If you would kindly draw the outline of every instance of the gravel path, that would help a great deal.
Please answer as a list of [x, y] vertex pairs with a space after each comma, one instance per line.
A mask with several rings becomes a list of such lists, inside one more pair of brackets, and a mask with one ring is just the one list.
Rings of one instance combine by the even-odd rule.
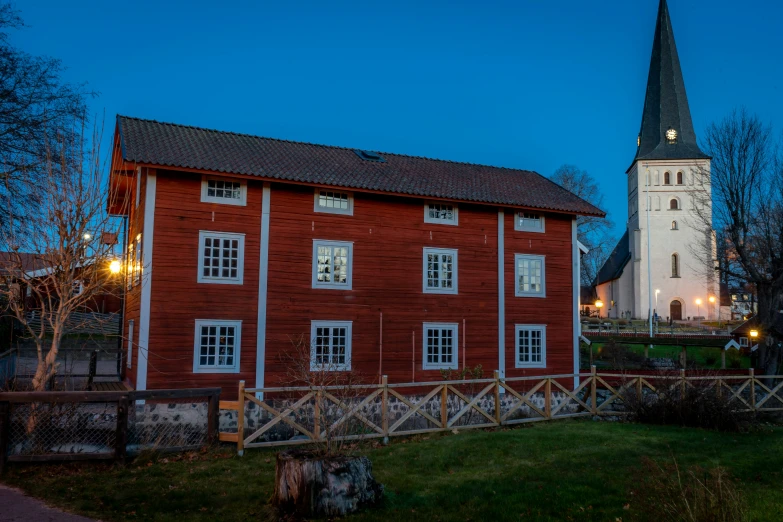
[[80, 516], [67, 513], [47, 506], [42, 502], [26, 495], [22, 491], [5, 486], [0, 483], [0, 522], [26, 522], [30, 521], [43, 522], [96, 522], [91, 519]]

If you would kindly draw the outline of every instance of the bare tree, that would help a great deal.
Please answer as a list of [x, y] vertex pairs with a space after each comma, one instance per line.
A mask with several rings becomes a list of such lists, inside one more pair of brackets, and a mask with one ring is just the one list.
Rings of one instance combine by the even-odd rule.
[[756, 115], [751, 115], [744, 108], [734, 111], [721, 121], [712, 123], [705, 133], [703, 147], [712, 157], [711, 170], [698, 173], [710, 181], [712, 192], [699, 190], [692, 191], [696, 223], [706, 234], [715, 228], [719, 255], [709, 246], [695, 245], [696, 253], [700, 255], [705, 267], [720, 274], [722, 279], [749, 283], [757, 291], [759, 320], [763, 339], [759, 346], [758, 368], [766, 373], [776, 373], [781, 357], [781, 335], [783, 300], [783, 159], [780, 146], [774, 140], [772, 127], [764, 124]]
[[368, 387], [360, 374], [355, 370], [350, 370], [350, 361], [345, 359], [346, 353], [328, 353], [328, 348], [319, 348], [317, 339], [310, 340], [305, 334], [291, 339], [292, 349], [283, 353], [281, 357], [286, 373], [287, 380], [291, 386], [306, 387], [313, 393], [313, 409], [305, 423], [312, 426], [316, 436], [315, 447], [317, 453], [327, 457], [344, 453], [350, 440], [358, 438], [369, 429], [367, 421], [372, 422], [359, 407], [363, 395], [372, 393], [378, 387]]
[[37, 204], [37, 192], [32, 190], [38, 181], [46, 182], [47, 170], [53, 167], [47, 164], [47, 156], [55, 156], [55, 164], [59, 163], [56, 157], [59, 151], [51, 147], [61, 129], [72, 123], [74, 119], [84, 120], [86, 114], [85, 99], [91, 95], [84, 86], [65, 83], [61, 78], [64, 67], [60, 61], [52, 58], [32, 56], [13, 47], [9, 42], [8, 30], [22, 28], [24, 24], [17, 11], [8, 3], [0, 4], [0, 227], [6, 228], [13, 225], [11, 218], [21, 219], [25, 209], [34, 211]]
[[[583, 284], [592, 284], [595, 280], [599, 271], [615, 246], [616, 239], [611, 233], [613, 223], [608, 217], [603, 218], [592, 216], [577, 216], [577, 228], [578, 240], [590, 250], [588, 254], [583, 257], [581, 265], [581, 280]], [[588, 202], [599, 208], [603, 207], [604, 198], [596, 181], [588, 172], [573, 165], [566, 164], [558, 168], [550, 178], [553, 181]]]
[[0, 301], [3, 305], [3, 313], [12, 316], [35, 343], [37, 351], [37, 365], [31, 388], [42, 391], [58, 370], [57, 359], [63, 337], [69, 327], [76, 312], [89, 310], [98, 295], [116, 291], [120, 283], [111, 272], [121, 267], [114, 251], [121, 227], [107, 212], [107, 190], [102, 181], [103, 164], [100, 160], [101, 131], [97, 130], [85, 140], [82, 126], [73, 129], [61, 129], [61, 133], [47, 150], [57, 150], [57, 154], [48, 154], [38, 163], [41, 175], [25, 182], [34, 185], [26, 189], [36, 194], [38, 204], [35, 213], [26, 213], [23, 218], [17, 218], [13, 207], [6, 209], [19, 226], [5, 228], [0, 234], [0, 246], [5, 252], [0, 273]]

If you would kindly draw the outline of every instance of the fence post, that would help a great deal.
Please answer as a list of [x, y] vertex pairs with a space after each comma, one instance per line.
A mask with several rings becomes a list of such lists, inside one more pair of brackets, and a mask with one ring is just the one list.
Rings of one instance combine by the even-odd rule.
[[680, 389], [681, 393], [680, 397], [681, 401], [685, 396], [686, 386], [686, 380], [685, 369], [681, 369], [680, 372]]
[[237, 429], [237, 454], [242, 457], [244, 453], [244, 437], [245, 391], [245, 381], [241, 380], [239, 383], [237, 400], [238, 404]]
[[386, 445], [388, 442], [388, 411], [389, 407], [388, 400], [388, 379], [386, 375], [383, 375], [382, 378], [382, 409], [381, 413], [382, 417], [382, 429], [384, 437], [383, 441]]
[[219, 403], [220, 391], [217, 392], [210, 395], [208, 399], [207, 426], [208, 433], [207, 434], [207, 444], [212, 445], [218, 440], [219, 426]]
[[8, 402], [0, 402], [0, 475], [4, 472], [7, 460], [8, 446], [8, 441], [10, 434], [11, 410], [11, 404]]
[[499, 371], [495, 370], [494, 373], [495, 384], [494, 389], [494, 395], [495, 421], [499, 426], [501, 423], [501, 413], [500, 390], [500, 375]]
[[117, 400], [117, 414], [115, 440], [115, 459], [120, 460], [126, 458], [128, 422], [128, 411], [130, 402], [128, 396], [125, 395]]
[[591, 369], [591, 380], [590, 384], [591, 402], [591, 412], [594, 416], [597, 412], [597, 399], [596, 376], [596, 366], [592, 364]]
[[441, 420], [441, 425], [443, 429], [446, 429], [448, 425], [448, 411], [447, 407], [448, 393], [448, 386], [444, 383], [441, 393], [440, 405], [441, 411], [440, 410]]
[[322, 390], [317, 390], [315, 395], [314, 412], [314, 426], [313, 433], [316, 440], [320, 441], [320, 434], [321, 430], [320, 426], [321, 408], [322, 394]]
[[547, 418], [552, 419], [552, 410], [551, 389], [551, 385], [552, 379], [547, 377], [545, 385], [545, 413]]
[[726, 369], [726, 349], [724, 348], [725, 349], [721, 349], [721, 369]]
[[755, 372], [754, 368], [749, 368], [750, 384], [750, 393], [751, 407], [753, 411], [756, 411], [756, 402], [755, 383], [756, 385], [755, 378]]

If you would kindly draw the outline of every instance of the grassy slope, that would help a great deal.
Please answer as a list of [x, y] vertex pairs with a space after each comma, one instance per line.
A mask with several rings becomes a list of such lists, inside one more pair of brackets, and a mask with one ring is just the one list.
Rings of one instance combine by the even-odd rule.
[[[720, 369], [721, 363], [719, 358], [712, 365], [708, 365], [704, 357], [705, 349], [709, 349], [714, 351], [714, 348], [722, 348], [717, 346], [713, 347], [705, 347], [689, 346], [686, 348], [688, 361], [693, 361], [701, 368], [707, 368]], [[651, 358], [669, 358], [678, 361], [682, 349], [681, 346], [667, 345], [658, 345], [648, 352]], [[625, 344], [633, 351], [643, 355], [645, 346], [641, 344]], [[747, 370], [750, 366], [750, 357], [746, 356], [741, 356], [740, 361], [740, 369]], [[593, 343], [594, 354], [598, 354], [605, 343]], [[727, 357], [727, 365], [730, 360]], [[719, 352], [716, 357], [720, 357]]]
[[[754, 520], [783, 520], [783, 427], [742, 435], [717, 433], [691, 429], [588, 421], [559, 421], [510, 430], [465, 432], [414, 439], [394, 439], [390, 446], [366, 448], [375, 468], [376, 478], [386, 485], [386, 501], [384, 507], [349, 518], [353, 520], [523, 520], [645, 520], [633, 492], [640, 484], [642, 456], [668, 460], [675, 455], [680, 465], [726, 466], [743, 487]], [[128, 466], [13, 466], [3, 480], [62, 507], [104, 520], [243, 520], [265, 516], [273, 487], [274, 450], [248, 450], [242, 459], [224, 451], [167, 462], [138, 463]]]

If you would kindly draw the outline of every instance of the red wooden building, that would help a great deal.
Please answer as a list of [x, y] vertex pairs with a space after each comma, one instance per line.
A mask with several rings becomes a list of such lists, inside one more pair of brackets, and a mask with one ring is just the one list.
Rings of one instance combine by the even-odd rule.
[[496, 369], [506, 376], [571, 373], [578, 368], [578, 332], [579, 252], [576, 237], [576, 215], [604, 216], [603, 212], [538, 174], [518, 170], [286, 141], [157, 122], [120, 116], [117, 122], [111, 176], [115, 211], [128, 215], [128, 290], [124, 322], [127, 352], [126, 380], [137, 389], [220, 386], [232, 391], [241, 378], [254, 387], [281, 385], [287, 380], [281, 357], [292, 350], [292, 339], [304, 338], [313, 344], [311, 365], [357, 370], [372, 380], [385, 373], [391, 382], [440, 380], [440, 369], [482, 365], [487, 375]]

